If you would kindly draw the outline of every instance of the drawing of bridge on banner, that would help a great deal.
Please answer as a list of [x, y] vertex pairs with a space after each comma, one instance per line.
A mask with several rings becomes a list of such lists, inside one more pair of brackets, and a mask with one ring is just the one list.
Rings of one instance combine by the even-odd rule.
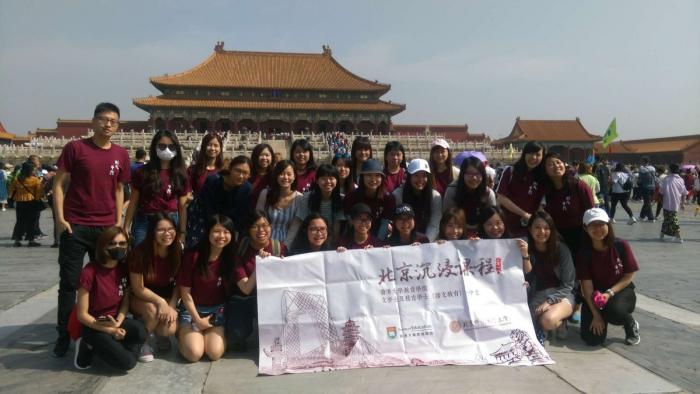
[[[400, 366], [408, 364], [405, 360], [383, 355], [370, 343], [362, 337], [360, 328], [355, 321], [349, 318], [340, 329], [340, 336], [337, 329], [329, 320], [329, 314], [326, 299], [321, 295], [285, 290], [282, 297], [281, 312], [285, 323], [281, 335], [276, 337], [269, 348], [263, 348], [264, 354], [272, 360], [272, 367], [264, 373], [277, 374], [295, 370], [306, 370], [313, 368], [324, 370], [381, 366]], [[312, 343], [317, 346], [303, 352], [301, 344], [301, 325], [299, 319], [303, 317], [308, 317], [313, 326], [313, 337], [304, 336], [304, 344]]]

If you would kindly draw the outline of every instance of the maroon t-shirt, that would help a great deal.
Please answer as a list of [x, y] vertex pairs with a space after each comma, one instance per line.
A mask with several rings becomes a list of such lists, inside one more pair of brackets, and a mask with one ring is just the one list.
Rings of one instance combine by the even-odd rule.
[[193, 164], [192, 166], [188, 167], [187, 172], [188, 179], [191, 186], [192, 191], [194, 195], [197, 195], [201, 190], [208, 176], [218, 173], [218, 169], [209, 170], [205, 169], [203, 173], [196, 177], [194, 171], [195, 168]]
[[161, 188], [159, 193], [154, 195], [150, 190], [150, 186], [146, 185], [144, 181], [144, 166], [137, 170], [133, 176], [132, 187], [140, 192], [138, 211], [141, 214], [151, 214], [159, 212], [176, 212], [178, 208], [178, 198], [187, 194], [190, 190], [189, 181], [186, 181], [182, 192], [176, 193], [170, 180], [169, 170], [165, 169], [160, 170], [159, 175], [160, 176]]
[[127, 184], [130, 179], [130, 168], [128, 151], [112, 142], [110, 149], [103, 149], [96, 146], [89, 138], [72, 141], [65, 145], [57, 162], [59, 170], [70, 174], [70, 183], [64, 198], [64, 217], [69, 223], [89, 226], [104, 227], [114, 225], [116, 221], [116, 201], [115, 190], [118, 183]]
[[224, 281], [220, 273], [221, 258], [208, 262], [206, 278], [202, 275], [197, 266], [197, 259], [199, 254], [196, 250], [185, 253], [180, 271], [177, 278], [177, 282], [178, 286], [190, 288], [191, 295], [195, 304], [201, 306], [214, 306], [224, 303], [226, 298]]
[[171, 263], [167, 258], [163, 258], [157, 255], [155, 256], [154, 267], [154, 277], [150, 278], [144, 275], [139, 256], [140, 249], [138, 248], [130, 253], [127, 261], [130, 272], [143, 275], [144, 286], [165, 299], [169, 299], [175, 286], [175, 280], [178, 274], [174, 270]]
[[405, 181], [407, 176], [406, 170], [404, 168], [400, 167], [399, 171], [394, 174], [390, 174], [386, 169], [384, 170], [385, 178], [385, 191], [389, 193], [393, 192], [397, 188], [402, 185]]
[[547, 260], [544, 253], [537, 251], [533, 249], [532, 254], [534, 256], [532, 268], [535, 274], [536, 279], [536, 290], [540, 291], [545, 289], [558, 287], [560, 282], [555, 273], [553, 262]]
[[125, 264], [119, 264], [113, 268], [106, 268], [100, 264], [95, 262], [89, 262], [82, 270], [80, 274], [78, 288], [82, 288], [89, 292], [89, 301], [88, 312], [92, 317], [97, 318], [110, 316], [116, 317], [128, 286], [127, 267]]
[[364, 197], [363, 190], [356, 189], [344, 198], [343, 205], [343, 209], [346, 215], [350, 215], [353, 206], [358, 203], [364, 203], [368, 205], [372, 212], [372, 226], [371, 230], [372, 234], [377, 234], [382, 219], [390, 220], [392, 219], [396, 204], [394, 196], [392, 194], [386, 193], [382, 199]]
[[631, 273], [639, 270], [638, 264], [633, 254], [629, 244], [626, 240], [618, 239], [624, 251], [625, 258], [619, 256], [615, 247], [611, 247], [604, 251], [596, 251], [589, 247], [585, 247], [577, 254], [576, 263], [577, 279], [582, 280], [592, 280], [594, 289], [603, 291], [609, 289], [614, 285], [622, 278], [624, 274]]
[[446, 190], [448, 186], [452, 181], [449, 180], [452, 175], [452, 168], [448, 167], [442, 172], [436, 172], [434, 178], [435, 182], [434, 189], [440, 193], [440, 195], [444, 197]]
[[[256, 264], [256, 256], [258, 255], [258, 251], [249, 245], [246, 249], [242, 256], [236, 256], [233, 274], [233, 293], [236, 295], [244, 295], [236, 284], [243, 279], [250, 276], [255, 272]], [[280, 244], [280, 250], [281, 256], [285, 256], [287, 253], [287, 248], [282, 241]], [[273, 253], [272, 242], [269, 242], [267, 246], [264, 249], [267, 253]], [[255, 290], [250, 294], [251, 295], [255, 294]]]
[[359, 249], [363, 249], [370, 245], [374, 247], [382, 247], [387, 244], [383, 242], [378, 238], [372, 235], [363, 243], [356, 243], [352, 235], [343, 237], [338, 241], [337, 246], [340, 247], [344, 247], [349, 250]]
[[302, 193], [306, 192], [311, 190], [312, 185], [316, 182], [316, 169], [313, 170], [308, 170], [301, 174], [295, 173], [296, 177], [296, 190]]
[[[538, 210], [545, 192], [543, 184], [535, 180], [532, 172], [528, 171], [524, 176], [513, 177], [513, 167], [508, 167], [504, 171], [496, 191], [497, 194], [501, 194], [509, 199], [516, 205], [525, 211], [531, 214]], [[520, 224], [521, 217], [504, 208], [503, 210], [505, 215], [504, 221], [512, 236], [522, 236], [527, 234], [527, 229]]]
[[568, 188], [564, 188], [557, 190], [553, 190], [546, 195], [546, 200], [545, 211], [551, 215], [555, 224], [559, 230], [582, 226], [583, 222], [583, 213], [587, 210], [594, 207], [593, 197], [590, 187], [582, 181], [577, 181]]

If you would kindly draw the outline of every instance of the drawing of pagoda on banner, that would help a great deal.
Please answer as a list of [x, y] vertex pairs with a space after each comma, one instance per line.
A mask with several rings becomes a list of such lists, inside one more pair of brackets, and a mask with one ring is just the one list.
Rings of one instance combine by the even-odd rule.
[[[263, 352], [272, 362], [269, 368], [261, 366], [260, 373], [274, 375], [311, 369], [325, 370], [387, 366], [405, 366], [407, 361], [380, 354], [376, 347], [362, 337], [361, 328], [356, 322], [349, 318], [341, 327], [337, 328], [330, 322], [326, 299], [321, 295], [286, 290], [283, 292], [281, 310], [284, 323], [281, 335], [274, 338], [273, 343], [267, 347], [265, 343], [260, 345]], [[313, 338], [304, 337], [304, 343], [310, 342], [318, 345], [307, 351], [301, 350], [300, 317], [308, 317], [313, 323]]]

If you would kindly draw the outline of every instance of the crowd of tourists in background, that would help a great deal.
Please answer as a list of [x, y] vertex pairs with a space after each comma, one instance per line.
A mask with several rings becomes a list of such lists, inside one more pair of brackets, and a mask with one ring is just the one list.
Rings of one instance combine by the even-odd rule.
[[[95, 107], [92, 137], [67, 143], [57, 163], [41, 164], [37, 156], [0, 171], [0, 204], [15, 206], [16, 222], [12, 237], [16, 246], [37, 246], [44, 235], [39, 227], [40, 212], [49, 206], [55, 223], [52, 246], [59, 251], [58, 337], [53, 353], [61, 358], [75, 339], [74, 365], [81, 369], [90, 367], [93, 354], [120, 371], [154, 359], [154, 349], [167, 352], [175, 335], [180, 354], [189, 362], [220, 359], [226, 350], [243, 351], [256, 323], [256, 257], [285, 256], [322, 251], [342, 253], [348, 250], [469, 240], [518, 238], [535, 332], [543, 344], [546, 335], [567, 338], [567, 321], [581, 323], [581, 338], [590, 346], [605, 342], [608, 324], [623, 325], [627, 345], [640, 343], [639, 323], [633, 317], [636, 299], [633, 280], [639, 265], [627, 241], [616, 237], [613, 224], [618, 203], [624, 209], [630, 225], [658, 220], [663, 212], [660, 237], [682, 243], [678, 214], [686, 203], [699, 202], [697, 167], [652, 166], [647, 158], [632, 168], [619, 163], [568, 163], [536, 141], [527, 142], [513, 166], [491, 165], [481, 152], [452, 152], [448, 140], [433, 140], [428, 158], [409, 158], [398, 140], [376, 148], [366, 136], [349, 142], [342, 132], [328, 133], [325, 138], [336, 154], [330, 163], [316, 162], [310, 142], [303, 139], [293, 141], [288, 159], [280, 159], [269, 144], [261, 143], [247, 155], [224, 159], [220, 134], [205, 134], [191, 164], [186, 161], [175, 132], [157, 130], [147, 151], [139, 149], [132, 163], [126, 150], [109, 141], [118, 130], [119, 108], [107, 102]], [[630, 198], [643, 201], [641, 211], [635, 216], [628, 204]], [[375, 149], [383, 149], [383, 162], [375, 159]], [[91, 261], [83, 267], [85, 253]]]

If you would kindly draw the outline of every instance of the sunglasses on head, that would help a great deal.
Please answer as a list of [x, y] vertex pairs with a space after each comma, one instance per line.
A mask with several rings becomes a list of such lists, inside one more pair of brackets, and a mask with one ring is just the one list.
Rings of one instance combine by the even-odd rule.
[[156, 145], [159, 150], [165, 150], [166, 148], [170, 150], [171, 151], [175, 151], [176, 149], [176, 145], [174, 144], [164, 144], [160, 143]]

